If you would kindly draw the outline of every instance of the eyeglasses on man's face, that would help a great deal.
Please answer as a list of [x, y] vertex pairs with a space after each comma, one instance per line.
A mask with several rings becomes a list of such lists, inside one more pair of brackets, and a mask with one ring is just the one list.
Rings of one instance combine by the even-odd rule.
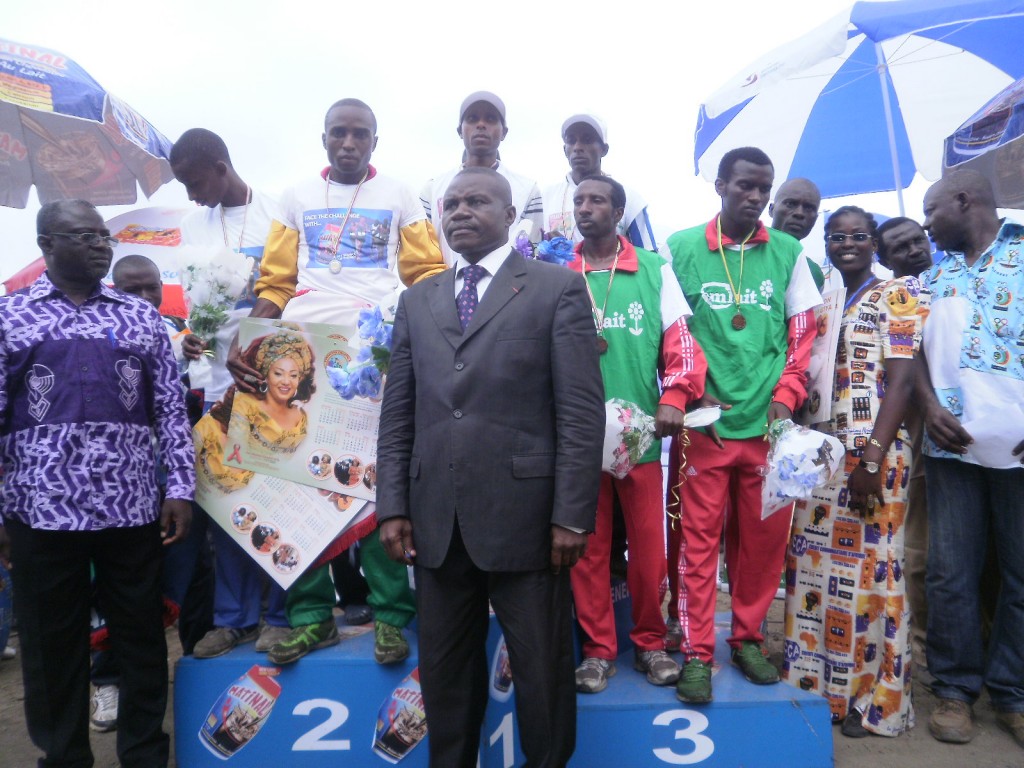
[[63, 233], [56, 232], [47, 234], [51, 237], [64, 237], [73, 240], [90, 247], [102, 244], [112, 247], [120, 243], [117, 238], [107, 235], [102, 235], [94, 232], [74, 233]]

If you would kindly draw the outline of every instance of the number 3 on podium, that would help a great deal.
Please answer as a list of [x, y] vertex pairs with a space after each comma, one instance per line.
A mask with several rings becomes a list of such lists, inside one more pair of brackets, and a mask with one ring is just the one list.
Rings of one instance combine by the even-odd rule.
[[692, 765], [702, 762], [712, 755], [714, 751], [714, 742], [708, 737], [703, 734], [709, 723], [707, 717], [701, 713], [693, 710], [676, 709], [664, 712], [655, 717], [653, 724], [657, 726], [668, 726], [678, 720], [685, 720], [689, 723], [687, 727], [675, 731], [674, 738], [691, 742], [694, 746], [693, 751], [686, 754], [677, 753], [668, 747], [660, 748], [653, 750], [654, 755], [662, 762], [674, 765]]

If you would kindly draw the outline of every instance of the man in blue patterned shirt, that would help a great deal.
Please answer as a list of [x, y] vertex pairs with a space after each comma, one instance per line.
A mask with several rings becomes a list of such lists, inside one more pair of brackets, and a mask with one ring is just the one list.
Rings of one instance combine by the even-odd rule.
[[[924, 330], [919, 389], [927, 429], [924, 444], [929, 532], [927, 570], [927, 658], [938, 703], [928, 722], [932, 735], [941, 742], [966, 743], [975, 735], [972, 706], [985, 685], [1000, 724], [1024, 748], [1024, 509], [1024, 304], [1024, 226], [1007, 219], [999, 220], [991, 184], [975, 171], [963, 170], [950, 174], [930, 188], [924, 198], [925, 229], [946, 256], [932, 268], [927, 284], [932, 294], [931, 311]], [[993, 627], [986, 647], [982, 640], [980, 587], [991, 532], [995, 545], [1001, 582]]]
[[[37, 240], [48, 270], [28, 289], [0, 298], [0, 455], [5, 475], [0, 504], [4, 524], [0, 538], [9, 538], [16, 610], [20, 626], [27, 725], [32, 742], [46, 754], [45, 765], [92, 765], [89, 737], [89, 568], [94, 564], [97, 599], [107, 621], [113, 646], [122, 660], [117, 752], [122, 766], [167, 766], [169, 738], [161, 729], [167, 701], [168, 672], [160, 590], [162, 547], [187, 534], [194, 483], [193, 449], [176, 365], [162, 318], [149, 303], [101, 284], [111, 262], [113, 239], [96, 209], [84, 200], [47, 203], [37, 215]], [[152, 434], [154, 429], [168, 474], [166, 498], [160, 507]]]

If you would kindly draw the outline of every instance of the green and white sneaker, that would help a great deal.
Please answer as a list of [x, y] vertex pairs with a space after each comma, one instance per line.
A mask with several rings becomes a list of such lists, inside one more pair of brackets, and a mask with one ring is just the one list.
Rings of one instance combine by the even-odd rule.
[[333, 617], [323, 622], [293, 628], [284, 640], [271, 647], [267, 657], [271, 663], [280, 665], [293, 663], [314, 650], [332, 646], [340, 642], [340, 638]]

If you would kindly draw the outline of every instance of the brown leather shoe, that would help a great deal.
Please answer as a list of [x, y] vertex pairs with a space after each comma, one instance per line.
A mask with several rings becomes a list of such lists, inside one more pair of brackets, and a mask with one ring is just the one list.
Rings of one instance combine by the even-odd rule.
[[1009, 733], [1020, 747], [1024, 747], [1024, 713], [1020, 712], [1013, 712], [997, 711], [996, 716], [997, 722], [999, 726]]
[[929, 730], [933, 737], [942, 742], [963, 744], [971, 741], [975, 734], [975, 730], [971, 705], [963, 701], [952, 699], [938, 699], [936, 706], [929, 720]]

